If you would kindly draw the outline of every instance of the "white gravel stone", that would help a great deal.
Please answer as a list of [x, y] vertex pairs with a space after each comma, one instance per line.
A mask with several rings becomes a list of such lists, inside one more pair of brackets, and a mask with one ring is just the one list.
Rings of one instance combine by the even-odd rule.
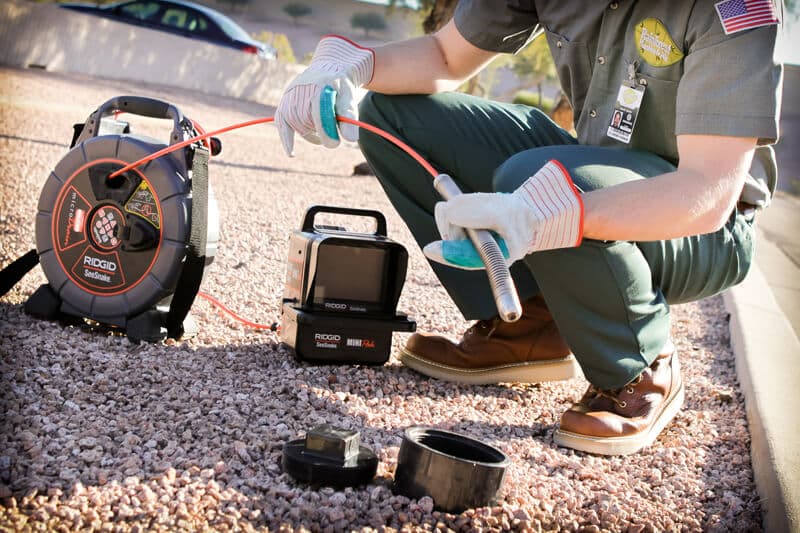
[[[626, 458], [595, 457], [556, 447], [551, 438], [561, 414], [587, 388], [584, 380], [536, 385], [463, 386], [426, 379], [402, 367], [394, 357], [381, 367], [309, 366], [298, 363], [273, 332], [252, 330], [230, 321], [201, 299], [192, 308], [201, 331], [194, 339], [132, 346], [124, 337], [105, 335], [25, 316], [21, 305], [45, 279], [37, 268], [0, 301], [0, 501], [0, 529], [148, 531], [178, 530], [309, 531], [759, 531], [762, 517], [749, 458], [749, 438], [742, 396], [738, 390], [725, 313], [719, 298], [673, 308], [673, 335], [680, 353], [687, 398], [684, 409], [651, 447]], [[416, 318], [419, 329], [456, 337], [467, 327], [374, 178], [349, 176], [362, 157], [352, 145], [329, 151], [297, 140], [297, 158], [285, 157], [273, 125], [225, 135], [223, 153], [210, 162], [210, 178], [219, 202], [222, 231], [218, 253], [202, 287], [241, 315], [265, 324], [278, 320], [285, 273], [287, 239], [310, 204], [323, 204], [378, 209], [387, 215], [390, 235], [409, 249], [409, 273], [398, 308]], [[80, 122], [103, 101], [117, 94], [143, 94], [171, 100], [208, 130], [275, 112], [273, 108], [170, 89], [41, 72], [0, 69], [0, 266], [33, 247], [38, 195], [51, 169], [67, 150], [72, 124]], [[458, 514], [438, 512], [429, 496], [417, 501], [391, 493], [402, 431], [411, 425], [430, 425], [471, 435], [501, 448], [512, 459], [496, 505]], [[362, 444], [374, 449], [380, 460], [377, 477], [364, 487], [338, 491], [296, 484], [281, 468], [282, 446], [321, 422], [361, 431]], [[132, 117], [134, 132], [164, 139], [165, 122]], [[394, 334], [392, 353], [396, 353], [408, 334]]]

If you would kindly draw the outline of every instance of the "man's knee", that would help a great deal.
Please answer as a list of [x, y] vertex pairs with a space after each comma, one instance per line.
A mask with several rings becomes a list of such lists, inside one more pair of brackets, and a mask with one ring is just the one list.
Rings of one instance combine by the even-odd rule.
[[[382, 94], [370, 91], [361, 100], [359, 104], [359, 120], [371, 125], [387, 131], [393, 131], [395, 128], [390, 117], [394, 116], [394, 113], [390, 112], [393, 106], [392, 97]], [[382, 150], [385, 146], [385, 142], [378, 135], [365, 134], [364, 129], [359, 136], [359, 145], [361, 149], [367, 156], [375, 150]]]
[[512, 192], [540, 169], [549, 161], [553, 159], [560, 160], [558, 155], [562, 146], [547, 146], [525, 150], [510, 157], [495, 170], [493, 178], [493, 191], [498, 192]]
[[551, 160], [558, 160], [569, 174], [579, 190], [586, 192], [612, 186], [629, 181], [650, 177], [673, 171], [675, 166], [655, 155], [638, 151], [582, 145], [555, 145], [526, 150], [516, 154], [503, 163], [495, 172], [493, 184], [495, 192], [511, 192]]
[[[376, 101], [380, 95], [371, 91], [362, 98], [359, 104], [359, 120], [374, 126], [378, 125], [380, 114], [380, 103]], [[376, 146], [377, 137], [370, 135], [364, 135], [362, 130], [359, 135], [358, 144], [365, 156], [368, 156]]]
[[361, 100], [359, 104], [359, 119], [365, 122], [372, 123], [372, 122], [378, 111], [380, 104], [379, 99], [380, 95], [370, 90]]
[[388, 95], [370, 91], [364, 95], [359, 104], [359, 119], [367, 123], [386, 129], [391, 127], [393, 121], [392, 117], [396, 116], [396, 111], [402, 107], [398, 108], [398, 97], [394, 95]]

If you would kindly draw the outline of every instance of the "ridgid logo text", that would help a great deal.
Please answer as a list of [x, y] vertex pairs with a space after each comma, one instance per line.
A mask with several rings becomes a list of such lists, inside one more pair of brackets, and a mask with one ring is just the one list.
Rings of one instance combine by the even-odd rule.
[[117, 272], [117, 265], [114, 261], [105, 260], [94, 257], [88, 256], [84, 256], [83, 264], [90, 267], [95, 268], [109, 272]]

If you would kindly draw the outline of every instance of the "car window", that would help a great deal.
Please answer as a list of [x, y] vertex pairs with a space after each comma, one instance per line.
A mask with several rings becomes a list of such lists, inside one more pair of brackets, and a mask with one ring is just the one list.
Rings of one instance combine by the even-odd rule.
[[208, 30], [208, 21], [204, 17], [197, 15], [193, 15], [189, 21], [186, 28], [190, 31], [197, 33], [206, 33]]
[[160, 7], [157, 2], [133, 2], [120, 6], [119, 11], [121, 15], [138, 20], [153, 20], [155, 16], [158, 12]]
[[177, 8], [167, 8], [164, 12], [161, 18], [161, 24], [181, 29], [188, 29], [188, 23], [191, 18], [186, 10]]

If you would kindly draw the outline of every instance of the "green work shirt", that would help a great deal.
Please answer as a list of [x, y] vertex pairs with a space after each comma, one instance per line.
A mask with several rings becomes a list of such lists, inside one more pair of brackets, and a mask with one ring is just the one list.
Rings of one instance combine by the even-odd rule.
[[[574, 107], [577, 136], [581, 144], [604, 146], [623, 146], [652, 152], [674, 163], [678, 163], [677, 134], [703, 134], [758, 138], [759, 145], [741, 199], [757, 206], [766, 206], [777, 183], [777, 169], [771, 144], [777, 142], [783, 67], [774, 57], [780, 26], [773, 24], [726, 35], [714, 0], [672, 0], [667, 2], [624, 0], [595, 1], [535, 0], [460, 0], [453, 19], [461, 35], [478, 48], [496, 52], [516, 53], [543, 30], [546, 36], [563, 90]], [[629, 144], [609, 137], [607, 133], [622, 83], [645, 89], [640, 108]], [[780, 4], [775, 10], [782, 15]]]

